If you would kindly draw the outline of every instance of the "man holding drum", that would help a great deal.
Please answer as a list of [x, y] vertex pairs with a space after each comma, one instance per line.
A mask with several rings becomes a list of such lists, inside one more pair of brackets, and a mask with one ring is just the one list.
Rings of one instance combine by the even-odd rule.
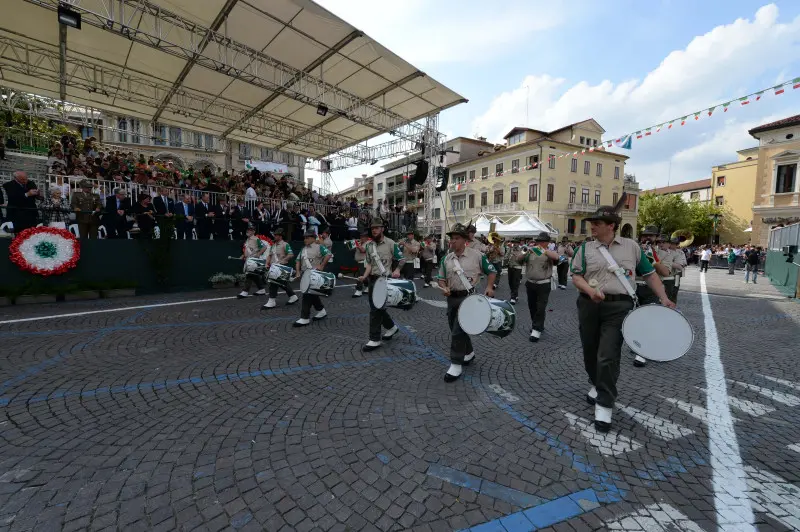
[[[268, 272], [272, 264], [278, 264], [287, 267], [294, 257], [294, 253], [289, 243], [283, 240], [284, 230], [279, 228], [273, 232], [275, 241], [268, 256], [266, 268]], [[269, 298], [267, 303], [261, 309], [268, 309], [276, 307], [276, 303], [275, 299], [278, 293], [278, 285], [274, 283], [269, 283]], [[294, 292], [289, 283], [286, 283], [285, 290], [289, 298], [286, 305], [292, 304], [298, 301], [298, 297]]]
[[[369, 278], [370, 293], [374, 292], [374, 284], [381, 277], [391, 276], [396, 279], [401, 277], [401, 270], [406, 261], [402, 254], [398, 245], [383, 234], [384, 228], [383, 222], [378, 217], [371, 224], [372, 241], [366, 245], [366, 253], [365, 272], [358, 280], [362, 282]], [[381, 345], [381, 340], [391, 340], [399, 330], [385, 308], [376, 308], [370, 296], [369, 301], [370, 306], [369, 321], [369, 340], [361, 350], [368, 352], [378, 349]], [[395, 271], [391, 271], [392, 261], [398, 261]], [[382, 328], [386, 329], [386, 333], [381, 335]]]
[[[328, 249], [317, 242], [317, 236], [312, 228], [304, 233], [304, 242], [305, 246], [301, 252], [299, 261], [297, 263], [298, 276], [300, 276], [304, 270], [311, 270], [324, 271], [326, 265], [330, 259], [331, 255]], [[312, 319], [319, 320], [326, 318], [327, 314], [319, 295], [311, 293], [304, 293], [302, 298], [301, 309], [301, 318], [292, 324], [295, 327], [300, 327], [307, 326], [310, 322], [310, 313], [312, 305], [318, 311]]]
[[[668, 265], [669, 261], [662, 260], [668, 258], [668, 254], [662, 257], [662, 251], [658, 249], [659, 243], [664, 238], [658, 235], [658, 228], [654, 226], [647, 226], [640, 232], [641, 246], [646, 257], [662, 281], [662, 283], [670, 277], [671, 273]], [[645, 278], [637, 274], [636, 279], [636, 293], [639, 305], [658, 304], [659, 300], [657, 296], [649, 287]], [[647, 359], [636, 353], [633, 362], [634, 367], [644, 367]], [[669, 293], [668, 289], [665, 285], [665, 293]]]
[[523, 261], [526, 265], [526, 289], [529, 309], [532, 321], [532, 328], [529, 339], [532, 342], [538, 342], [544, 329], [546, 310], [551, 290], [552, 273], [553, 265], [559, 261], [559, 255], [554, 251], [548, 250], [548, 246], [551, 240], [549, 233], [541, 232], [535, 239], [534, 247], [525, 255]]
[[[358, 274], [360, 280], [365, 271], [366, 247], [366, 243], [369, 242], [369, 232], [365, 229], [360, 230], [360, 239], [355, 240], [354, 257], [358, 265]], [[359, 280], [356, 285], [355, 291], [352, 297], [355, 298], [362, 296], [364, 289], [364, 285], [363, 281]]]
[[686, 256], [683, 249], [678, 246], [681, 242], [680, 237], [675, 237], [670, 240], [669, 248], [672, 253], [672, 265], [675, 278], [671, 293], [668, 293], [669, 298], [673, 303], [677, 304], [677, 298], [681, 279], [684, 274], [687, 263]]
[[522, 277], [522, 272], [523, 264], [526, 258], [526, 252], [524, 251], [522, 242], [516, 242], [512, 245], [507, 246], [508, 250], [506, 254], [506, 258], [508, 270], [508, 281], [510, 292], [509, 304], [515, 305], [518, 298], [519, 287]]
[[494, 294], [493, 287], [496, 275], [495, 269], [484, 254], [468, 247], [469, 232], [462, 224], [455, 224], [447, 234], [450, 239], [450, 252], [440, 261], [438, 283], [447, 299], [447, 316], [451, 334], [451, 347], [450, 352], [451, 364], [444, 377], [445, 382], [453, 382], [461, 376], [464, 366], [471, 364], [475, 356], [469, 335], [464, 332], [458, 322], [458, 310], [460, 305], [472, 292], [479, 281], [481, 274], [486, 274], [488, 277], [485, 295], [492, 298]]
[[[246, 240], [243, 249], [243, 253], [240, 259], [248, 260], [249, 259], [266, 259], [265, 255], [269, 252], [269, 246], [262, 240], [256, 236], [255, 226], [249, 223], [246, 230]], [[244, 290], [236, 297], [241, 298], [250, 297], [250, 290], [254, 282], [258, 289], [255, 295], [263, 295], [266, 293], [263, 272], [266, 270], [260, 270], [256, 272], [250, 272], [246, 271]]]
[[[603, 206], [587, 219], [591, 224], [591, 232], [594, 240], [583, 244], [576, 250], [571, 265], [574, 286], [581, 292], [577, 301], [580, 337], [583, 348], [585, 368], [592, 384], [587, 396], [587, 401], [595, 406], [595, 428], [603, 433], [610, 430], [614, 403], [617, 396], [617, 381], [620, 369], [621, 350], [623, 341], [622, 330], [623, 321], [634, 306], [634, 272], [642, 276], [664, 306], [674, 309], [674, 304], [667, 298], [662, 284], [644, 252], [634, 240], [616, 236], [621, 220], [616, 207]], [[625, 199], [623, 194], [619, 207]]]

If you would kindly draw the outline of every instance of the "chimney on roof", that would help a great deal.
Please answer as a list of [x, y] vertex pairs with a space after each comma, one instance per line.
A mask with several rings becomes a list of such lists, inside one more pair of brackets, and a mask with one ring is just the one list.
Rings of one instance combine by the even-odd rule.
[[487, 138], [482, 136], [480, 136], [476, 139], [483, 142], [486, 142]]

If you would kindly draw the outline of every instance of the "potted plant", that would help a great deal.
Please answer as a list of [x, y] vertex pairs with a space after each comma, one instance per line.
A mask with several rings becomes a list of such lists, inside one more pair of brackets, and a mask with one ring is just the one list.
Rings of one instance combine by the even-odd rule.
[[216, 289], [221, 288], [233, 288], [236, 280], [233, 275], [225, 274], [221, 272], [217, 272], [209, 278], [212, 288]]
[[246, 276], [244, 273], [238, 273], [234, 275], [235, 280], [235, 284], [236, 286], [240, 286], [244, 283]]

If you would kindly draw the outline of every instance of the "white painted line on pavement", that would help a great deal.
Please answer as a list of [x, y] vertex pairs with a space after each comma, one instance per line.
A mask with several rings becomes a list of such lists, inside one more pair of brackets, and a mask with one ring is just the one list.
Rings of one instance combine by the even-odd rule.
[[800, 530], [800, 490], [790, 482], [769, 472], [747, 466], [745, 469], [748, 475], [747, 482], [749, 486], [753, 509], [757, 512], [763, 513], [779, 522], [791, 530]]
[[704, 530], [687, 516], [669, 504], [652, 504], [623, 516], [611, 522], [606, 523], [607, 530], [644, 531], [679, 530], [690, 532], [704, 532]]
[[491, 384], [487, 387], [495, 393], [510, 403], [519, 402], [520, 398], [507, 391], [498, 384]]
[[618, 409], [626, 413], [638, 423], [644, 426], [649, 432], [653, 433], [663, 440], [668, 441], [693, 434], [692, 430], [642, 410], [627, 406], [619, 406]]
[[796, 406], [800, 406], [800, 399], [796, 396], [751, 384], [732, 380], [729, 379], [729, 382], [733, 383], [746, 388], [772, 400], [782, 404], [794, 407]]
[[572, 427], [580, 432], [583, 437], [601, 454], [607, 456], [613, 456], [624, 453], [634, 451], [642, 447], [642, 444], [626, 436], [619, 434], [616, 430], [612, 430], [607, 433], [602, 433], [595, 430], [594, 423], [584, 418], [575, 415], [569, 412], [564, 411], [565, 416]]
[[787, 449], [800, 454], [800, 443], [796, 444], [791, 444], [787, 446]]
[[743, 469], [734, 422], [730, 409], [724, 370], [721, 358], [719, 340], [710, 300], [706, 288], [705, 278], [701, 274], [700, 279], [702, 305], [704, 317], [706, 354], [704, 363], [707, 389], [707, 414], [706, 418], [709, 434], [708, 442], [712, 472], [715, 507], [718, 515], [717, 524], [721, 530], [755, 531], [754, 517], [747, 492], [746, 474]]
[[[70, 313], [59, 314], [0, 321], [0, 325], [18, 323], [37, 321], [60, 318], [64, 318], [123, 311], [155, 308], [189, 304], [210, 302], [237, 299], [236, 295], [227, 297], [211, 298], [163, 303], [144, 305], [121, 307]], [[342, 288], [355, 286], [355, 284], [349, 284], [345, 285], [338, 285], [334, 288]]]
[[763, 378], [790, 388], [795, 390], [800, 391], [800, 384], [792, 381], [787, 380], [765, 375], [759, 375]]
[[[759, 403], [730, 396], [728, 398], [730, 406], [735, 409], [755, 417], [758, 417], [776, 411], [773, 407]], [[697, 388], [701, 391], [707, 393], [707, 389], [700, 387]]]

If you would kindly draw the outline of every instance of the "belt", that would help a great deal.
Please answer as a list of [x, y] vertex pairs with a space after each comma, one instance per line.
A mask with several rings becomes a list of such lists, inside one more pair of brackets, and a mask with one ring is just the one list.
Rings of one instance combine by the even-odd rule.
[[646, 281], [641, 281], [637, 280], [636, 283], [637, 285], [641, 286], [645, 286], [647, 285]]
[[[631, 295], [623, 294], [605, 294], [605, 300], [603, 300], [607, 302], [628, 301], [632, 301]], [[580, 293], [580, 297], [586, 298], [591, 300], [591, 297], [584, 293]]]
[[528, 280], [525, 282], [532, 284], [547, 284], [551, 283], [551, 279], [546, 279], [544, 280]]
[[661, 279], [663, 281], [674, 281], [675, 279], [675, 277], [673, 276], [669, 276]]
[[448, 297], [465, 297], [470, 293], [466, 290], [458, 290], [454, 291], [451, 291]]

